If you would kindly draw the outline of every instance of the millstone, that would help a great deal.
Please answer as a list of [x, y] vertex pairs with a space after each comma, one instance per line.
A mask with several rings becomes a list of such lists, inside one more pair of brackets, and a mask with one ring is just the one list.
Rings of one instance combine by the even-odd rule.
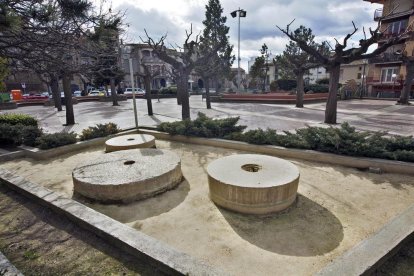
[[209, 164], [207, 170], [210, 194], [211, 200], [221, 207], [242, 213], [253, 214], [267, 214], [280, 211], [290, 206], [296, 200], [299, 178], [299, 171], [297, 167], [290, 162], [279, 158], [264, 155], [248, 154], [234, 155], [218, 159]]
[[132, 134], [130, 135], [126, 135], [115, 137], [110, 139], [105, 142], [106, 148], [106, 152], [110, 152], [122, 150], [126, 150], [140, 148], [155, 148], [155, 140], [154, 136], [145, 134]]
[[75, 192], [89, 198], [104, 202], [128, 202], [141, 199], [146, 198], [165, 191], [174, 187], [182, 181], [181, 162], [178, 155], [168, 150], [152, 149], [134, 149], [105, 154], [98, 160], [93, 160], [79, 165], [74, 169], [72, 174]]

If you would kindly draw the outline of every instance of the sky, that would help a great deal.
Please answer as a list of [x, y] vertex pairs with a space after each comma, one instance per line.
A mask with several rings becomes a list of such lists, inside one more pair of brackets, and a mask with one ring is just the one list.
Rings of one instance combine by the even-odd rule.
[[[272, 54], [278, 54], [282, 52], [289, 41], [286, 36], [277, 29], [276, 25], [284, 27], [295, 18], [295, 22], [291, 25], [292, 31], [302, 25], [311, 28], [318, 42], [327, 41], [334, 45], [334, 37], [340, 41], [344, 38], [346, 34], [353, 31], [352, 20], [360, 30], [349, 42], [350, 47], [357, 47], [359, 39], [363, 37], [362, 26], [368, 31], [369, 27], [375, 28], [377, 23], [373, 21], [374, 10], [382, 6], [359, 0], [247, 0], [220, 0], [223, 8], [223, 15], [227, 16], [226, 25], [230, 27], [229, 36], [230, 43], [234, 45], [234, 53], [237, 57], [238, 20], [229, 14], [240, 7], [247, 11], [247, 18], [241, 18], [241, 38], [240, 49], [241, 67], [247, 70], [247, 62], [250, 58], [259, 55], [259, 50], [265, 42]], [[141, 43], [140, 37], [145, 38], [144, 28], [154, 40], [167, 33], [167, 43], [182, 45], [185, 39], [185, 29], [189, 30], [192, 23], [194, 34], [198, 34], [203, 28], [202, 22], [205, 17], [205, 6], [209, 0], [113, 0], [105, 5], [111, 5], [113, 10], [125, 12], [125, 21], [127, 25], [122, 39], [127, 43]], [[232, 67], [237, 67], [236, 59]]]

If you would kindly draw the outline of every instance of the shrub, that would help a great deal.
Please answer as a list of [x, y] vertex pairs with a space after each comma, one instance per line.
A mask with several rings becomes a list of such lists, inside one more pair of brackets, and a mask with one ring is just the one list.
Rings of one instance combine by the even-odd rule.
[[80, 140], [87, 140], [100, 137], [104, 137], [110, 135], [118, 133], [120, 130], [116, 124], [109, 122], [111, 123], [102, 124], [98, 124], [95, 126], [89, 127], [85, 129], [82, 130], [82, 134], [80, 136]]
[[214, 119], [208, 118], [204, 113], [198, 113], [198, 118], [192, 121], [190, 120], [185, 120], [171, 123], [165, 122], [160, 124], [157, 128], [158, 130], [166, 132], [173, 135], [180, 134], [178, 135], [218, 138], [223, 138], [229, 135], [236, 133], [241, 133], [247, 126], [236, 126], [239, 119], [239, 117], [228, 118], [220, 119]]
[[329, 85], [329, 83], [330, 79], [328, 78], [324, 78], [316, 80], [316, 84], [323, 85], [323, 84], [328, 85]]
[[8, 113], [6, 114], [1, 114], [0, 117], [0, 124], [18, 125], [18, 124], [26, 126], [37, 126], [38, 124], [37, 120], [31, 116], [24, 114], [20, 114]]
[[278, 88], [282, 90], [288, 91], [296, 89], [297, 85], [297, 81], [295, 80], [283, 80], [281, 79], [276, 81]]
[[304, 87], [304, 90], [305, 92], [312, 91], [316, 93], [328, 93], [329, 91], [329, 87], [328, 85], [318, 84], [309, 84]]
[[38, 126], [23, 126], [21, 130], [21, 140], [22, 144], [33, 147], [36, 145], [36, 139], [42, 136], [44, 134], [43, 133], [42, 129], [37, 127]]
[[270, 84], [270, 91], [277, 91], [278, 89], [278, 85], [276, 81], [272, 81]]
[[12, 146], [16, 146], [21, 144], [21, 125], [13, 125], [2, 123], [0, 123], [0, 143], [1, 145]]
[[162, 88], [159, 90], [159, 94], [162, 94], [173, 95], [177, 94], [177, 86], [175, 85], [170, 85], [172, 86]]
[[70, 144], [73, 144], [77, 142], [76, 135], [76, 133], [72, 132], [68, 133], [61, 133], [45, 134], [42, 136], [36, 139], [36, 145], [41, 149], [47, 149], [54, 148]]
[[19, 124], [15, 125], [7, 124], [0, 124], [0, 144], [5, 145], [13, 146], [17, 146], [23, 144], [30, 146], [35, 146], [35, 140], [43, 134], [41, 129], [36, 126], [27, 126]]

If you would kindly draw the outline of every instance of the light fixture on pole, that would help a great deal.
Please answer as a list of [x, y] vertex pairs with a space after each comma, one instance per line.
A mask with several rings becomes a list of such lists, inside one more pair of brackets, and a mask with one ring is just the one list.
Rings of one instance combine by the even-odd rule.
[[239, 92], [240, 90], [241, 81], [240, 62], [240, 17], [246, 17], [247, 12], [246, 11], [239, 8], [239, 9], [232, 12], [231, 11], [231, 15], [234, 19], [238, 14], [238, 80], [237, 80]]

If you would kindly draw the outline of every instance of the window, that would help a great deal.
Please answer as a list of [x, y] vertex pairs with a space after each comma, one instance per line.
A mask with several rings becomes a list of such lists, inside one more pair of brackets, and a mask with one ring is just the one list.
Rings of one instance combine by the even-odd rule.
[[392, 82], [396, 80], [391, 76], [395, 75], [398, 76], [399, 72], [399, 68], [397, 67], [394, 67], [390, 68], [383, 68], [381, 71], [381, 82]]
[[357, 73], [357, 79], [361, 79], [362, 77], [361, 73]]
[[387, 27], [387, 34], [393, 35], [399, 34], [405, 31], [407, 27], [408, 21], [408, 19], [404, 19], [404, 20], [397, 21], [389, 23]]
[[361, 65], [359, 68], [359, 71], [363, 70], [362, 69]]

